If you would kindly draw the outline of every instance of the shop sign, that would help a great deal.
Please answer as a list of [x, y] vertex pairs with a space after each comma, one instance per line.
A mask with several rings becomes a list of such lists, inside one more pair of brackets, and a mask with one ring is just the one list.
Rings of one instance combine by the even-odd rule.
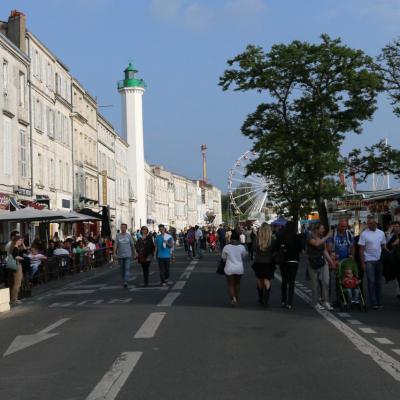
[[10, 199], [9, 195], [1, 193], [0, 194], [0, 209], [3, 210], [9, 210], [10, 200]]

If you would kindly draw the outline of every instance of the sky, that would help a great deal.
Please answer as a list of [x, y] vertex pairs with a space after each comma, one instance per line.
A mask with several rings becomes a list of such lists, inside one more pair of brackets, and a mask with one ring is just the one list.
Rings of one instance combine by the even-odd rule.
[[[361, 49], [372, 56], [379, 54], [380, 49], [399, 35], [400, 0], [67, 0], [2, 0], [0, 4], [0, 20], [7, 20], [10, 10], [15, 9], [26, 13], [28, 29], [67, 65], [72, 73], [98, 101], [101, 113], [121, 132], [121, 105], [115, 82], [123, 78], [123, 71], [131, 59], [148, 86], [143, 98], [145, 158], [149, 163], [162, 165], [167, 169], [192, 178], [201, 178], [202, 170], [200, 145], [207, 144], [207, 171], [209, 181], [226, 192], [228, 172], [237, 158], [252, 147], [252, 142], [241, 134], [240, 128], [245, 118], [263, 99], [263, 95], [253, 93], [223, 92], [218, 85], [219, 78], [227, 67], [226, 61], [244, 50], [248, 44], [260, 45], [267, 50], [275, 43], [290, 43], [293, 39], [317, 43], [322, 32], [341, 39], [348, 46]], [[382, 94], [373, 121], [365, 123], [363, 135], [349, 134], [342, 151], [373, 144], [384, 137], [395, 147], [400, 147], [399, 119], [394, 116], [386, 96]]]

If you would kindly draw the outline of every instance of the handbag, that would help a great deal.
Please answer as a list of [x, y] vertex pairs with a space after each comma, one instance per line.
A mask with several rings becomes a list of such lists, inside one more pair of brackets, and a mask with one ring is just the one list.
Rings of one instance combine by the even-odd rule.
[[218, 261], [216, 273], [220, 275], [225, 275], [224, 268], [225, 268], [225, 264], [226, 264], [225, 260], [222, 259]]
[[18, 270], [18, 264], [16, 260], [12, 255], [8, 255], [6, 259], [6, 268], [11, 270], [16, 271]]

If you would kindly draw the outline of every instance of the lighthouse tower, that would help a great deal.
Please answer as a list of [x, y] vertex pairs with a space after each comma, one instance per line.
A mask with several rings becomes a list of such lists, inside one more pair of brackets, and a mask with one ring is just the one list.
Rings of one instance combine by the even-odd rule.
[[142, 98], [146, 85], [144, 81], [136, 77], [137, 71], [130, 62], [128, 66], [124, 71], [124, 80], [118, 82], [118, 90], [121, 96], [122, 122], [123, 133], [129, 145], [127, 162], [129, 179], [133, 193], [133, 197], [136, 199], [135, 210], [133, 218], [133, 229], [137, 229], [141, 226], [147, 223], [146, 191], [145, 180], [144, 148], [143, 135], [143, 123]]

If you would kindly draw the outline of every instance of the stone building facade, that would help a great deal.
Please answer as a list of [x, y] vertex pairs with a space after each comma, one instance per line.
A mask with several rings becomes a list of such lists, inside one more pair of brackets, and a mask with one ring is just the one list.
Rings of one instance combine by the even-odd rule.
[[[156, 230], [159, 223], [179, 229], [191, 225], [207, 223], [207, 212], [216, 214], [215, 224], [221, 219], [221, 192], [216, 188], [168, 171], [159, 166], [151, 166], [143, 160], [143, 131], [142, 98], [146, 84], [136, 77], [137, 70], [131, 65], [124, 71], [125, 79], [118, 87], [122, 100], [122, 113], [125, 138], [121, 137], [110, 122], [99, 113], [97, 101], [71, 73], [66, 65], [31, 32], [26, 29], [26, 16], [22, 13], [13, 11], [7, 21], [0, 22], [0, 119], [0, 209], [9, 210], [24, 206], [38, 206], [67, 211], [88, 209], [98, 213], [103, 205], [109, 207], [113, 234], [121, 223], [127, 223], [130, 229], [138, 229], [142, 224]], [[7, 233], [2, 226], [0, 232], [0, 242], [6, 241]], [[53, 232], [59, 229], [58, 223], [53, 225]], [[137, 160], [133, 169], [132, 160]]]

